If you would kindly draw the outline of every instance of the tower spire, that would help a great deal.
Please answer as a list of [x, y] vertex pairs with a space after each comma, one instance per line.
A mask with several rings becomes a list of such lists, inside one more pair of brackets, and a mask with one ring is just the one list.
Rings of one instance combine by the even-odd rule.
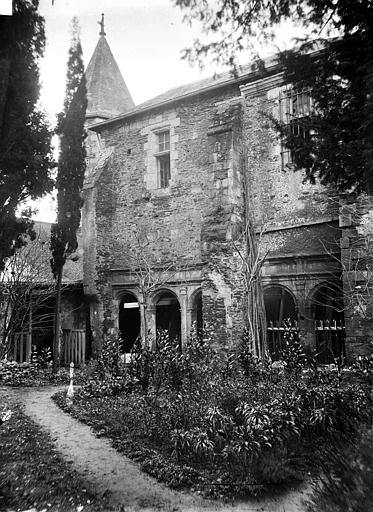
[[105, 36], [106, 34], [104, 30], [104, 13], [102, 13], [101, 16], [101, 21], [100, 21], [97, 23], [101, 26], [101, 30], [99, 34], [101, 36]]

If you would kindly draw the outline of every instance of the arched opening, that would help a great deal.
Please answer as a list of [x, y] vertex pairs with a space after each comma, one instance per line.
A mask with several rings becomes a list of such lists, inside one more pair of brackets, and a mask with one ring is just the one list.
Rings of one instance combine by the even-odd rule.
[[[272, 286], [264, 289], [264, 300], [267, 322], [267, 335], [269, 352], [273, 360], [279, 359], [284, 342], [284, 337], [289, 335], [289, 329], [292, 335], [298, 337], [298, 330], [295, 324], [297, 317], [297, 310], [295, 301], [291, 293], [281, 286]], [[291, 321], [288, 327], [288, 331], [284, 331], [284, 321]]]
[[292, 321], [297, 321], [297, 316], [296, 305], [292, 295], [286, 289], [281, 286], [274, 286], [265, 288], [264, 293], [264, 299], [267, 322], [272, 322], [276, 325], [281, 325], [283, 321], [289, 319]]
[[193, 326], [194, 326], [198, 334], [202, 333], [203, 325], [203, 309], [202, 296], [202, 292], [200, 289], [194, 296], [192, 302], [191, 318]]
[[318, 286], [313, 295], [312, 301], [312, 305], [314, 312], [314, 317], [316, 321], [343, 322], [344, 318], [344, 313], [342, 288], [342, 284], [338, 284], [338, 282], [327, 282]]
[[312, 295], [311, 304], [311, 308], [315, 322], [316, 348], [318, 362], [326, 364], [334, 362], [335, 359], [345, 355], [345, 339], [344, 316], [342, 285], [337, 281], [326, 282], [318, 286], [316, 290]]
[[133, 346], [136, 340], [140, 335], [140, 330], [141, 324], [139, 303], [136, 297], [130, 293], [126, 293], [122, 298], [119, 309], [119, 328], [123, 341], [123, 345], [122, 349], [124, 353], [130, 353]]
[[159, 295], [156, 304], [156, 328], [157, 332], [166, 330], [168, 332], [170, 339], [176, 339], [181, 340], [181, 320], [180, 305], [176, 296], [167, 290]]

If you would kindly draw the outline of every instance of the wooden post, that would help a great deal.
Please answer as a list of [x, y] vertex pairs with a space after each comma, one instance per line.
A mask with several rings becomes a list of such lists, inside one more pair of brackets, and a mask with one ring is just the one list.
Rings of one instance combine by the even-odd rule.
[[56, 299], [54, 321], [54, 327], [53, 350], [53, 368], [54, 372], [57, 372], [60, 366], [61, 335], [61, 323], [60, 314], [61, 298], [61, 294], [62, 274], [63, 266], [61, 265], [58, 269], [57, 279], [56, 286]]
[[20, 363], [24, 362], [23, 359], [24, 348], [23, 347], [23, 333], [22, 331], [19, 335], [19, 361]]
[[67, 405], [71, 405], [73, 400], [74, 391], [73, 386], [74, 368], [74, 364], [72, 361], [70, 364], [70, 382], [68, 390], [66, 396], [66, 401]]
[[32, 338], [32, 334], [28, 333], [26, 333], [26, 356], [25, 358], [26, 362], [30, 362], [31, 358], [31, 354]]
[[17, 333], [14, 333], [13, 337], [14, 349], [14, 361], [17, 361], [17, 348], [18, 346]]

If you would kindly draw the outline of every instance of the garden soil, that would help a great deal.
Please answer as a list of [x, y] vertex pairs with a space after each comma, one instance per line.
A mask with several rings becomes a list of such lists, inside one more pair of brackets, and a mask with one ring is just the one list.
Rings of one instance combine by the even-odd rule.
[[66, 461], [71, 463], [73, 468], [82, 476], [84, 480], [91, 483], [98, 494], [109, 495], [113, 507], [124, 512], [146, 511], [169, 512], [226, 512], [302, 512], [306, 509], [302, 503], [310, 490], [310, 485], [288, 491], [281, 495], [231, 504], [203, 499], [197, 494], [173, 491], [142, 472], [137, 464], [115, 450], [107, 439], [96, 436], [90, 427], [83, 424], [62, 411], [50, 397], [62, 388], [49, 387], [47, 388], [8, 388], [8, 392], [25, 405], [25, 413], [49, 433], [58, 450]]

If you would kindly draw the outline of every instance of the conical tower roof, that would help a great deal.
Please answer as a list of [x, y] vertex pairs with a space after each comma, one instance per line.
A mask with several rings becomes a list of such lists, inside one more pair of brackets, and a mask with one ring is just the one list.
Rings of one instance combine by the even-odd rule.
[[85, 74], [86, 80], [88, 104], [87, 109], [87, 117], [98, 117], [109, 118], [119, 114], [124, 113], [134, 107], [134, 103], [105, 37], [105, 33], [103, 30], [103, 21], [102, 21], [100, 37], [88, 66]]

